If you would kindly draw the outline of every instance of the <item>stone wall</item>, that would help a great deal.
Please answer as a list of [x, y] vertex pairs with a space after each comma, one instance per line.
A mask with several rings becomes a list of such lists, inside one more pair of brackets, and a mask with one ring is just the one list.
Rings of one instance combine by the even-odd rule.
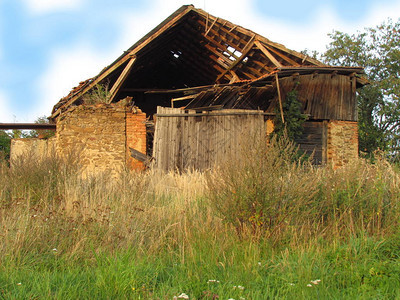
[[11, 139], [11, 147], [10, 160], [11, 162], [16, 161], [22, 157], [27, 158], [34, 160], [40, 161], [55, 154], [55, 141], [56, 141], [55, 137], [47, 139], [29, 138]]
[[[57, 121], [57, 130], [56, 134], [57, 142], [57, 151], [62, 157], [66, 157], [70, 155], [75, 155], [80, 164], [83, 168], [83, 173], [90, 174], [102, 173], [115, 175], [122, 171], [126, 166], [133, 168], [143, 168], [142, 164], [129, 157], [129, 146], [137, 150], [143, 152], [142, 145], [146, 146], [145, 133], [145, 115], [139, 110], [131, 110], [131, 108], [110, 104], [98, 104], [89, 106], [87, 105], [76, 106], [71, 108], [60, 116]], [[137, 137], [135, 130], [139, 132]], [[144, 129], [144, 135], [141, 133]]]
[[327, 151], [327, 156], [328, 164], [332, 165], [335, 169], [342, 166], [358, 157], [358, 127], [357, 122], [345, 121], [330, 121], [328, 124]]

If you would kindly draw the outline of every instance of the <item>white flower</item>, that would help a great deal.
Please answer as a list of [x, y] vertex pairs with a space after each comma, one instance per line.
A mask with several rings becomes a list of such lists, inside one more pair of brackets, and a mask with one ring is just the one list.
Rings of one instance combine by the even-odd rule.
[[320, 282], [322, 281], [319, 279], [315, 279], [317, 280], [312, 280], [311, 283], [315, 285], [316, 285]]
[[260, 262], [257, 263], [259, 264], [257, 265], [262, 266], [262, 263]]
[[212, 280], [208, 280], [208, 283], [220, 283], [220, 281], [214, 279]]
[[236, 287], [239, 289], [244, 290], [244, 287], [239, 285], [239, 286]]
[[20, 282], [16, 284], [19, 286], [23, 284]]
[[307, 287], [312, 287], [312, 285], [311, 284], [307, 284]]
[[52, 249], [53, 252], [57, 252], [58, 250], [55, 248]]
[[189, 299], [189, 296], [184, 293], [182, 293], [176, 298], [179, 299]]
[[292, 283], [289, 283], [290, 286], [294, 286], [296, 284]]

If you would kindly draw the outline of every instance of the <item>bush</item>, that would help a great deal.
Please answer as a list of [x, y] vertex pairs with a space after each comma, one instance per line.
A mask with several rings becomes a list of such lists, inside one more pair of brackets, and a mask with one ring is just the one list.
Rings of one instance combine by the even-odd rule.
[[214, 172], [209, 173], [207, 177], [208, 194], [213, 208], [224, 221], [234, 226], [240, 235], [250, 233], [256, 236], [270, 237], [274, 241], [295, 240], [299, 238], [306, 241], [310, 236], [327, 238], [363, 234], [380, 235], [396, 231], [399, 218], [400, 176], [387, 161], [381, 159], [372, 164], [361, 159], [337, 170], [312, 166], [306, 159], [298, 158], [297, 147], [286, 138], [273, 138], [268, 144], [260, 143], [252, 149], [243, 152], [237, 161], [231, 161]]

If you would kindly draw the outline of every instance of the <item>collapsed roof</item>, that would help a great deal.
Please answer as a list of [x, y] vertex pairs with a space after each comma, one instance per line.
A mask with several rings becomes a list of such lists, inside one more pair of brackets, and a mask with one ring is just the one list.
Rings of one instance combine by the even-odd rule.
[[[318, 71], [340, 72], [344, 74], [362, 74], [362, 68], [337, 68], [331, 67], [301, 53], [289, 49], [249, 30], [223, 19], [212, 16], [206, 12], [191, 5], [184, 5], [126, 51], [110, 65], [103, 69], [97, 76], [82, 82], [54, 106], [51, 118], [55, 117], [72, 104], [79, 104], [83, 95], [91, 90], [98, 84], [107, 84], [110, 88], [109, 102], [115, 102], [125, 97], [132, 92], [149, 92], [158, 93], [183, 90], [187, 88], [221, 85], [229, 85], [236, 86], [246, 83], [255, 83], [279, 73], [279, 76], [288, 76], [295, 73], [310, 73]], [[362, 85], [365, 81], [358, 77], [357, 82]]]

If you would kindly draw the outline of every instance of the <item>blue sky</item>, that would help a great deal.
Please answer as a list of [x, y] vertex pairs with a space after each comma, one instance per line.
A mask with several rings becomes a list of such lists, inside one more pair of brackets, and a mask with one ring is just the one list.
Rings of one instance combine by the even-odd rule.
[[[40, 116], [49, 115], [54, 104], [79, 82], [95, 75], [139, 39], [179, 7], [189, 2], [176, 0], [27, 0], [0, 0], [0, 122], [32, 122]], [[238, 0], [195, 0], [190, 3], [213, 14], [255, 31], [294, 50], [309, 49], [323, 51], [329, 41], [327, 34], [335, 29], [351, 33], [366, 27], [378, 25], [390, 17], [397, 20], [400, 16], [400, 0], [330, 0], [320, 1], [304, 0], [300, 1]]]

